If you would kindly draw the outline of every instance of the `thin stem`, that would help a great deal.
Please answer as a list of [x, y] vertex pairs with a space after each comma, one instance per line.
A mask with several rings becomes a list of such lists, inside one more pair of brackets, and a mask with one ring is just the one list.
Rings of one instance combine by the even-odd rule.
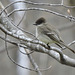
[[[36, 70], [25, 67], [20, 65], [11, 58], [8, 51], [7, 46], [7, 41], [5, 40], [5, 47], [7, 54], [8, 58], [15, 64], [20, 67], [31, 71], [36, 71]], [[7, 34], [5, 34], [5, 39], [7, 38]]]

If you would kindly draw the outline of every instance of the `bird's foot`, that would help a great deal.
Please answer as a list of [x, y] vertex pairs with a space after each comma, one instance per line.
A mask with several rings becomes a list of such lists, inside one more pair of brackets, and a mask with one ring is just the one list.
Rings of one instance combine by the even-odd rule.
[[47, 45], [50, 50], [50, 46], [48, 42]]

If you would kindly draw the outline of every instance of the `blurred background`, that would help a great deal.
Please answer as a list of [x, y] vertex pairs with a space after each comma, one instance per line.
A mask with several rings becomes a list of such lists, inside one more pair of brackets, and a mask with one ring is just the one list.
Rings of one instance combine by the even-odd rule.
[[[74, 39], [75, 41], [75, 34], [74, 36], [75, 30], [74, 22], [69, 21], [69, 20], [59, 16], [55, 15], [54, 14], [41, 11], [37, 11], [33, 10], [34, 11], [29, 11], [25, 12], [26, 13], [24, 18], [22, 22], [19, 26], [24, 29], [34, 34], [35, 34], [35, 26], [34, 28], [33, 24], [37, 19], [41, 17], [45, 17], [47, 19], [48, 23], [49, 23], [55, 26], [60, 30], [61, 34], [62, 37], [66, 44], [67, 44], [73, 41]], [[51, 64], [52, 68], [46, 71], [44, 71], [43, 70], [42, 75], [74, 75], [75, 73], [75, 68], [67, 66], [61, 64], [51, 57], [45, 54], [34, 52], [32, 55], [32, 56], [39, 67], [40, 69], [44, 69], [49, 67]], [[4, 41], [0, 39], [0, 52], [1, 50], [0, 55], [0, 75], [37, 75], [37, 73], [32, 71], [27, 70], [19, 67], [13, 63], [11, 62], [6, 53], [5, 48]], [[51, 7], [47, 6], [42, 6], [27, 4], [21, 3], [17, 3], [19, 4], [15, 4], [11, 6], [7, 9], [7, 10], [9, 14], [12, 10], [17, 9], [25, 8], [29, 7], [33, 7], [44, 8], [49, 9], [56, 12], [66, 15], [70, 15], [75, 16], [75, 8], [71, 9], [70, 8], [71, 14], [68, 14], [67, 10], [69, 9], [61, 6], [49, 6]], [[24, 66], [31, 68], [33, 68], [27, 56], [22, 54], [18, 51], [18, 47], [14, 46], [15, 45], [8, 44], [8, 49], [11, 57], [21, 65]], [[21, 19], [24, 13], [24, 12], [23, 12], [18, 12], [14, 13], [11, 17], [15, 23], [17, 25]], [[60, 4], [61, 4], [61, 0], [30, 0], [30, 1], [42, 3]], [[75, 5], [75, 0], [63, 0], [64, 1], [64, 5]], [[19, 1], [17, 0], [0, 0], [3, 4], [5, 6], [14, 1]], [[73, 58], [75, 58], [75, 55], [67, 49], [63, 52], [67, 55]], [[3, 35], [3, 33], [4, 32], [0, 31], [0, 35]], [[62, 28], [66, 26], [71, 26], [67, 28]], [[71, 46], [74, 50], [75, 48], [74, 46]], [[14, 40], [14, 39], [10, 37], [10, 38]], [[29, 37], [31, 38], [30, 35]]]

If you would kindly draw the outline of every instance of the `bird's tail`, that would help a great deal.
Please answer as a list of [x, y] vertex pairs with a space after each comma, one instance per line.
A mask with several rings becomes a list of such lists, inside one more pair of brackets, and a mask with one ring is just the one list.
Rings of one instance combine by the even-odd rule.
[[66, 47], [68, 49], [74, 53], [75, 53], [75, 50], [72, 49], [63, 43], [62, 45]]

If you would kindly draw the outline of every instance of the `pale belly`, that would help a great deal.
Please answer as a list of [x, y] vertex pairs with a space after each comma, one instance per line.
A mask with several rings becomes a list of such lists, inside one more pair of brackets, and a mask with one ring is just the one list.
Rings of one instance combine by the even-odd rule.
[[41, 36], [40, 34], [38, 37], [39, 40], [47, 44], [49, 44], [47, 43], [51, 44], [55, 42], [48, 37], [44, 35]]

